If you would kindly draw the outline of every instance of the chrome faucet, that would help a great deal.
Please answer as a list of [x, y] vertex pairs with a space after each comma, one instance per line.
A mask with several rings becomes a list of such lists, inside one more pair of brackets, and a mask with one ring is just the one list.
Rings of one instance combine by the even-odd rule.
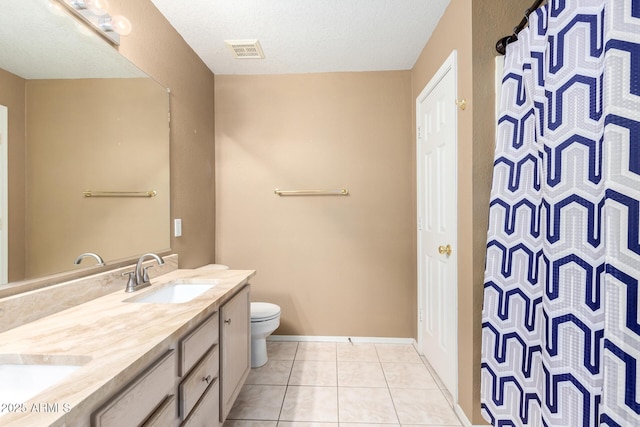
[[98, 267], [99, 266], [104, 266], [106, 265], [102, 258], [97, 254], [95, 253], [90, 252], [86, 252], [81, 254], [75, 259], [74, 264], [79, 265], [84, 258], [86, 257], [90, 257], [94, 258], [97, 262]]
[[142, 265], [147, 258], [151, 258], [155, 259], [158, 265], [163, 265], [164, 261], [162, 257], [156, 254], [152, 253], [146, 253], [141, 256], [138, 260], [136, 266], [135, 271], [126, 273], [123, 273], [123, 275], [128, 274], [129, 278], [125, 291], [128, 292], [133, 292], [138, 289], [143, 288], [150, 285], [150, 281], [147, 270], [150, 266], [143, 268]]

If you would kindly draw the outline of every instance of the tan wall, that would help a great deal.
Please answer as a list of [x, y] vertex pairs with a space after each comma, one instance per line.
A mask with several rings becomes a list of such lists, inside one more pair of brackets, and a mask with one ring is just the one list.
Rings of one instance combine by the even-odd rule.
[[[168, 96], [166, 90], [150, 79], [64, 79], [60, 80], [27, 80], [27, 192], [26, 277], [36, 277], [69, 270], [76, 256], [84, 252], [97, 252], [107, 261], [137, 256], [145, 252], [169, 249], [169, 157]], [[140, 191], [155, 190], [158, 194], [152, 198], [85, 198], [82, 194], [87, 189], [109, 191]]]
[[[256, 268], [258, 273], [252, 284], [252, 300], [274, 302], [282, 307], [281, 328], [275, 333], [301, 335], [414, 337], [416, 328], [416, 298], [412, 235], [415, 215], [412, 209], [410, 72], [341, 73], [256, 76], [216, 76], [216, 103], [217, 261], [235, 268]], [[281, 197], [274, 195], [274, 189], [344, 188], [350, 189], [351, 196]]]
[[458, 97], [467, 101], [466, 111], [459, 110], [458, 121], [458, 280], [458, 401], [468, 419], [474, 424], [485, 424], [480, 412], [480, 379], [481, 319], [489, 196], [492, 172], [495, 121], [494, 112], [494, 59], [497, 54], [494, 48], [496, 41], [509, 33], [522, 17], [522, 13], [530, 4], [530, 0], [494, 0], [484, 1], [452, 0], [412, 71], [414, 108], [416, 98], [454, 48], [458, 53]]
[[15, 75], [0, 69], [0, 104], [8, 107], [8, 179], [9, 189], [8, 200], [9, 204], [8, 211], [9, 227], [8, 231], [9, 271], [8, 281], [23, 280], [25, 272], [25, 139], [25, 80]]
[[149, 0], [110, 0], [110, 13], [124, 15], [132, 22], [133, 30], [131, 34], [121, 38], [120, 52], [148, 74], [171, 90], [171, 154], [171, 218], [181, 218], [183, 222], [182, 237], [171, 237], [172, 251], [180, 255], [180, 268], [196, 267], [214, 261], [214, 77], [212, 73], [153, 5]]

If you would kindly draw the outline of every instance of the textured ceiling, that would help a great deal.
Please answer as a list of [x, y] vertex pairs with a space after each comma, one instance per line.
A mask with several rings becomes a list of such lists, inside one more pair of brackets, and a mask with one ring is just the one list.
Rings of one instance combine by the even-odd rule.
[[[412, 68], [450, 0], [191, 0], [187, 2], [172, 0], [151, 0], [212, 71], [217, 74], [269, 74], [356, 71], [408, 70]], [[231, 50], [223, 40], [259, 39], [266, 59], [235, 59]]]

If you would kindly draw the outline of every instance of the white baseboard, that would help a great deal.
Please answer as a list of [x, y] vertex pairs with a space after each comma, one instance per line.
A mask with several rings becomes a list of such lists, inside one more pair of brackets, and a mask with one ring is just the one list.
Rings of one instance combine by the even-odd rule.
[[471, 424], [471, 423], [466, 416], [466, 415], [462, 409], [457, 403], [453, 408], [456, 414], [464, 427], [490, 427], [489, 425], [485, 424], [477, 425]]
[[406, 344], [415, 345], [415, 339], [411, 338], [376, 337], [358, 337], [336, 336], [311, 336], [289, 335], [272, 335], [267, 338], [268, 341], [289, 341], [312, 342], [327, 342], [346, 343], [350, 342], [357, 343], [397, 344]]

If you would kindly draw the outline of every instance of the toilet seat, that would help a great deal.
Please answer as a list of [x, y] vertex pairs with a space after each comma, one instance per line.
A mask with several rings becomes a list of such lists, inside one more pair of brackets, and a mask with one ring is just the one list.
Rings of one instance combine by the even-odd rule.
[[272, 320], [280, 316], [281, 311], [279, 306], [275, 304], [268, 303], [262, 302], [252, 302], [250, 312], [251, 310], [251, 322], [262, 322]]

